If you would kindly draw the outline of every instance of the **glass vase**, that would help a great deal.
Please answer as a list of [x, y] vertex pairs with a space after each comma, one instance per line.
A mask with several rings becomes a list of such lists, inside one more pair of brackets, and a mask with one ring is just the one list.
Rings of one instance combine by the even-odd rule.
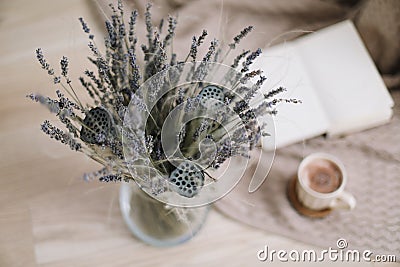
[[160, 247], [172, 246], [180, 244], [188, 241], [197, 234], [202, 227], [209, 212], [209, 206], [193, 208], [185, 208], [171, 207], [164, 203], [153, 198], [146, 193], [134, 182], [121, 183], [119, 201], [121, 211], [125, 222], [133, 235], [149, 245]]

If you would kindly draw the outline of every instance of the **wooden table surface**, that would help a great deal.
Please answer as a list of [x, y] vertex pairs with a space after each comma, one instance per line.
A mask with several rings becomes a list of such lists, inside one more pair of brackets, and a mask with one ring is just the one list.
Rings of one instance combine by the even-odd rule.
[[[63, 54], [70, 58], [71, 77], [77, 79], [87, 65], [85, 58], [88, 53], [86, 36], [82, 32], [77, 18], [84, 16], [94, 32], [102, 33], [93, 2], [74, 0], [64, 1], [40, 0], [36, 1], [20, 0], [16, 1], [0, 1], [0, 146], [0, 266], [152, 266], [260, 266], [271, 263], [258, 261], [256, 253], [266, 245], [273, 249], [311, 249], [311, 246], [242, 225], [212, 210], [202, 231], [190, 242], [176, 247], [159, 249], [145, 245], [132, 236], [123, 222], [118, 205], [118, 184], [101, 184], [97, 182], [86, 183], [81, 179], [83, 172], [100, 168], [82, 154], [74, 153], [62, 144], [50, 139], [40, 131], [40, 124], [46, 119], [55, 120], [51, 113], [24, 97], [31, 91], [53, 96], [56, 88], [37, 63], [34, 51], [41, 46], [47, 58], [56, 67]], [[308, 267], [308, 262], [299, 264]], [[284, 263], [274, 262], [279, 265]]]

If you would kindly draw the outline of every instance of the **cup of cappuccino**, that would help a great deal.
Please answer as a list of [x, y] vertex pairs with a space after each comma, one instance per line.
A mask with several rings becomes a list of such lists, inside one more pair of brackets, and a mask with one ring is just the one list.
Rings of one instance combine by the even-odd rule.
[[346, 209], [350, 210], [354, 208], [356, 204], [355, 198], [350, 193], [343, 191], [347, 181], [347, 175], [342, 162], [332, 155], [324, 153], [314, 153], [303, 159], [298, 169], [297, 177], [296, 190], [297, 196], [302, 205], [309, 209], [319, 211], [319, 210], [334, 209]]

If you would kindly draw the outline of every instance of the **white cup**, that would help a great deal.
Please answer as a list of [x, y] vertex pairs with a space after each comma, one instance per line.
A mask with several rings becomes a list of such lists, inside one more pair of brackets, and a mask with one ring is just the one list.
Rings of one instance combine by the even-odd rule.
[[[354, 196], [344, 190], [347, 180], [347, 174], [343, 165], [342, 162], [332, 155], [324, 153], [315, 153], [305, 157], [299, 166], [297, 176], [296, 191], [299, 201], [307, 208], [318, 211], [328, 209], [346, 209], [350, 210], [355, 208], [356, 202]], [[326, 193], [318, 192], [311, 188], [308, 182], [310, 178], [306, 175], [304, 170], [311, 164], [323, 160], [324, 160], [334, 164], [341, 175], [339, 186], [334, 191]]]

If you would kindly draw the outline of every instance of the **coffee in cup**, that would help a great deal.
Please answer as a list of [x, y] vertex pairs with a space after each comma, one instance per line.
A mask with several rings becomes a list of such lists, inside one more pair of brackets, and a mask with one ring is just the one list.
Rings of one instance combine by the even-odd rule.
[[343, 190], [347, 181], [347, 174], [343, 164], [337, 158], [332, 155], [324, 153], [315, 153], [305, 157], [299, 166], [297, 176], [296, 191], [297, 197], [303, 206], [309, 209], [318, 211], [321, 210], [342, 208], [343, 209], [352, 209], [355, 207], [356, 203], [355, 197]]
[[331, 161], [324, 159], [315, 159], [302, 169], [301, 177], [304, 177], [304, 182], [313, 190], [320, 193], [330, 193], [338, 189], [342, 182], [342, 173], [337, 165]]

